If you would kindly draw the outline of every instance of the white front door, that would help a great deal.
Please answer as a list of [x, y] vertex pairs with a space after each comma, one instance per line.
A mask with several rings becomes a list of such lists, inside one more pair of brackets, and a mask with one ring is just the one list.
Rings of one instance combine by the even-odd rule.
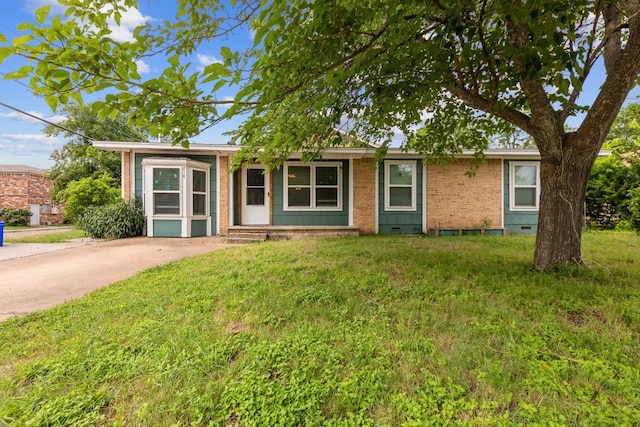
[[39, 226], [40, 224], [40, 205], [38, 204], [31, 204], [30, 209], [30, 210], [32, 214], [30, 220], [30, 225], [33, 226]]
[[251, 165], [243, 168], [243, 174], [242, 213], [242, 225], [269, 225], [269, 209], [270, 205], [269, 201], [270, 197], [269, 190], [270, 174], [264, 170], [264, 167], [259, 165]]

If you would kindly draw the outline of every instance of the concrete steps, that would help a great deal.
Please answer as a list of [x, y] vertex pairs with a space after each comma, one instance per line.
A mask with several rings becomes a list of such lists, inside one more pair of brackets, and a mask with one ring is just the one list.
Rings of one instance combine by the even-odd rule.
[[341, 226], [229, 226], [227, 234], [227, 243], [235, 244], [244, 243], [259, 242], [267, 240], [283, 240], [309, 238], [348, 237], [355, 237], [359, 236], [359, 229], [355, 227]]
[[236, 230], [230, 231], [227, 235], [227, 244], [242, 244], [258, 242], [263, 242], [267, 240], [268, 236], [267, 232], [263, 232], [252, 230]]

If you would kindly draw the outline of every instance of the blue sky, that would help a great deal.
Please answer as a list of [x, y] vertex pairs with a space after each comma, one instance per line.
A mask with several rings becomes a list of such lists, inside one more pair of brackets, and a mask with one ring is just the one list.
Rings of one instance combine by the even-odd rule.
[[[65, 141], [59, 137], [48, 137], [43, 134], [44, 123], [0, 105], [0, 164], [22, 164], [47, 169], [54, 164], [49, 158], [53, 150], [62, 146]], [[34, 96], [24, 84], [16, 81], [2, 79], [3, 74], [19, 68], [16, 61], [8, 60], [0, 66], [0, 102], [4, 103], [56, 123], [64, 118], [58, 114], [53, 113], [43, 99]], [[2, 0], [2, 14], [0, 18], [0, 31], [10, 39], [19, 35], [16, 28], [19, 23], [33, 20], [35, 10], [44, 5], [52, 5], [51, 14], [64, 12], [55, 0]], [[145, 22], [171, 19], [175, 16], [176, 2], [168, 0], [150, 2], [146, 0], [141, 0], [140, 11], [132, 11], [123, 17], [120, 28], [114, 28], [114, 38], [124, 40], [131, 35], [131, 29]], [[224, 123], [193, 138], [193, 143], [226, 143], [229, 138], [221, 134], [230, 129], [235, 123]], [[192, 66], [198, 68], [219, 60], [219, 46], [210, 50], [202, 50], [192, 57]], [[138, 70], [144, 79], [165, 68], [162, 63], [155, 63], [147, 61], [138, 64]], [[252, 35], [248, 32], [239, 36], [243, 40], [226, 40], [235, 48], [252, 44]]]
[[[60, 138], [46, 137], [42, 132], [45, 124], [0, 105], [0, 164], [22, 164], [47, 169], [54, 164], [49, 158], [53, 150], [62, 146], [65, 142]], [[52, 112], [43, 100], [32, 95], [27, 87], [16, 81], [2, 79], [2, 74], [18, 68], [15, 61], [8, 60], [0, 66], [0, 101], [42, 118], [56, 122], [62, 120], [61, 116]], [[10, 39], [18, 35], [16, 28], [19, 23], [32, 20], [36, 9], [47, 4], [52, 5], [52, 13], [61, 13], [63, 9], [57, 4], [56, 0], [2, 0], [2, 15], [0, 19], [0, 31]], [[132, 11], [123, 18], [121, 28], [114, 28], [114, 38], [127, 39], [132, 28], [147, 21], [159, 21], [173, 18], [176, 6], [173, 0], [140, 0], [140, 11]], [[230, 122], [208, 130], [193, 139], [194, 143], [226, 143], [228, 138], [221, 134], [238, 123]], [[597, 66], [585, 85], [581, 101], [588, 105], [592, 102], [602, 82], [603, 69]], [[203, 67], [218, 59], [219, 46], [208, 51], [204, 49], [193, 56], [192, 61], [193, 67]], [[144, 62], [137, 65], [144, 79], [164, 67], [161, 63]], [[229, 41], [233, 50], [252, 43], [252, 36], [247, 30], [246, 37], [242, 34]], [[640, 102], [638, 98], [640, 91], [636, 88], [628, 98], [628, 102]], [[581, 121], [577, 118], [568, 122], [570, 126], [577, 127]]]

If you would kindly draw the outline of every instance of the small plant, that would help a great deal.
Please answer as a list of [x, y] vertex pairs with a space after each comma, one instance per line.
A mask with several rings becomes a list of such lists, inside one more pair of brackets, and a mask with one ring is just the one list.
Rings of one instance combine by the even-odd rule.
[[482, 229], [490, 228], [492, 224], [493, 221], [489, 218], [488, 217], [484, 217], [480, 223], [474, 225], [473, 228]]
[[139, 200], [134, 200], [128, 203], [122, 200], [120, 202], [104, 206], [91, 206], [86, 208], [84, 212], [79, 218], [77, 222], [78, 227], [85, 231], [87, 235], [93, 238], [104, 238], [117, 239], [138, 236], [142, 235], [144, 224], [144, 215], [142, 204]]
[[25, 226], [29, 225], [30, 218], [32, 214], [28, 209], [20, 208], [11, 208], [10, 207], [6, 208], [0, 209], [0, 220], [4, 221], [6, 226]]

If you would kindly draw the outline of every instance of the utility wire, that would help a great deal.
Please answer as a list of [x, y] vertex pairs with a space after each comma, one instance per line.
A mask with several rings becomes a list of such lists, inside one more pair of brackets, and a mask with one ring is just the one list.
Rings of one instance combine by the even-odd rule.
[[83, 134], [80, 133], [67, 128], [50, 121], [42, 118], [35, 115], [12, 106], [0, 101], [0, 105], [12, 110], [30, 117], [34, 119], [38, 120], [67, 132], [69, 132], [87, 140], [92, 140], [92, 139]]

